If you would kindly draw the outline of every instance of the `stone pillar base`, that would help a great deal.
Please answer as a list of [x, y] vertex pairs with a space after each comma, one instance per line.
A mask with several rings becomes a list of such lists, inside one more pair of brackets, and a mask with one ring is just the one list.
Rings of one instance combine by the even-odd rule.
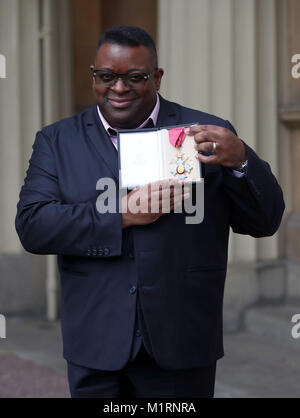
[[294, 213], [287, 219], [286, 230], [286, 238], [287, 260], [287, 297], [290, 301], [295, 300], [300, 300], [300, 213]]
[[286, 298], [286, 270], [284, 260], [272, 260], [255, 263], [235, 263], [228, 266], [227, 276], [225, 289], [224, 306], [224, 331], [231, 332], [244, 329], [244, 319], [246, 310], [255, 306], [266, 305], [280, 305], [284, 303]]

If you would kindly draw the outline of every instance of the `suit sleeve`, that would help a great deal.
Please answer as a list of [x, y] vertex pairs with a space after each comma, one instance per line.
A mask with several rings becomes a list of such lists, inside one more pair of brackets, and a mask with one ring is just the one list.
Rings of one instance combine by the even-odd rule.
[[[245, 176], [241, 178], [235, 177], [232, 173], [230, 169], [223, 168], [224, 178], [224, 187], [227, 193], [230, 197], [232, 206], [231, 211], [231, 226], [233, 231], [242, 234], [247, 234], [256, 237], [272, 236], [279, 227], [285, 207], [282, 191], [276, 179], [271, 170], [270, 165], [259, 157], [252, 148], [245, 144], [247, 149], [248, 157], [248, 165]], [[228, 121], [228, 128], [237, 133]]]
[[26, 251], [37, 254], [53, 254], [100, 257], [120, 256], [122, 249], [122, 218], [117, 208], [116, 213], [105, 213], [101, 214], [97, 211], [96, 202], [97, 198], [89, 201], [72, 204], [64, 204], [61, 199], [55, 160], [50, 138], [42, 132], [38, 132], [35, 140], [27, 174], [20, 194], [15, 221], [15, 226], [21, 242]]

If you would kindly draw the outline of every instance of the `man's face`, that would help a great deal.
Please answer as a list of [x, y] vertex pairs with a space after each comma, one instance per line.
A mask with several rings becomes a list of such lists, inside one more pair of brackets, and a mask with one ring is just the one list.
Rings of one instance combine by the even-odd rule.
[[109, 88], [96, 83], [93, 78], [93, 89], [96, 101], [103, 116], [112, 127], [118, 129], [128, 129], [137, 128], [150, 114], [156, 102], [156, 94], [159, 89], [161, 78], [163, 74], [163, 69], [155, 70], [155, 62], [151, 50], [144, 46], [132, 47], [123, 46], [115, 44], [105, 43], [99, 48], [95, 62], [95, 66], [91, 66], [91, 70], [108, 70], [115, 73], [124, 74], [131, 71], [151, 74], [149, 79], [138, 89], [132, 89], [126, 86], [121, 78], [118, 78], [115, 84]]

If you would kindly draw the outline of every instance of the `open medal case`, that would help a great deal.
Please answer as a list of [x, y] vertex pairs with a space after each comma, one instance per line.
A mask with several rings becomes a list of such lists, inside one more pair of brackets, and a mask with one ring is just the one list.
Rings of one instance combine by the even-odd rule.
[[194, 138], [184, 133], [184, 128], [195, 124], [196, 123], [184, 125], [160, 128], [141, 129], [133, 130], [118, 130], [118, 147], [120, 186], [123, 188], [132, 188], [156, 181], [167, 179], [179, 179], [189, 182], [199, 182], [203, 181], [203, 167], [199, 160], [195, 158], [196, 154]]

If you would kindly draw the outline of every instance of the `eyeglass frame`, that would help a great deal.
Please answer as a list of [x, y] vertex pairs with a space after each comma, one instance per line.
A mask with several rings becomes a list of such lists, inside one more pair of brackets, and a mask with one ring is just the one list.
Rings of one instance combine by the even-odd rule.
[[110, 88], [114, 86], [116, 84], [117, 80], [121, 78], [123, 83], [127, 88], [135, 90], [136, 90], [142, 87], [133, 88], [126, 83], [126, 76], [127, 76], [131, 73], [135, 73], [142, 74], [144, 77], [144, 86], [146, 82], [150, 78], [151, 74], [156, 72], [159, 68], [155, 68], [154, 70], [149, 73], [141, 72], [133, 70], [126, 73], [116, 73], [112, 71], [103, 69], [96, 69], [92, 70], [93, 75], [94, 79], [99, 71], [100, 71], [109, 73], [114, 75], [117, 76], [111, 86], [106, 86], [102, 84], [103, 87]]

